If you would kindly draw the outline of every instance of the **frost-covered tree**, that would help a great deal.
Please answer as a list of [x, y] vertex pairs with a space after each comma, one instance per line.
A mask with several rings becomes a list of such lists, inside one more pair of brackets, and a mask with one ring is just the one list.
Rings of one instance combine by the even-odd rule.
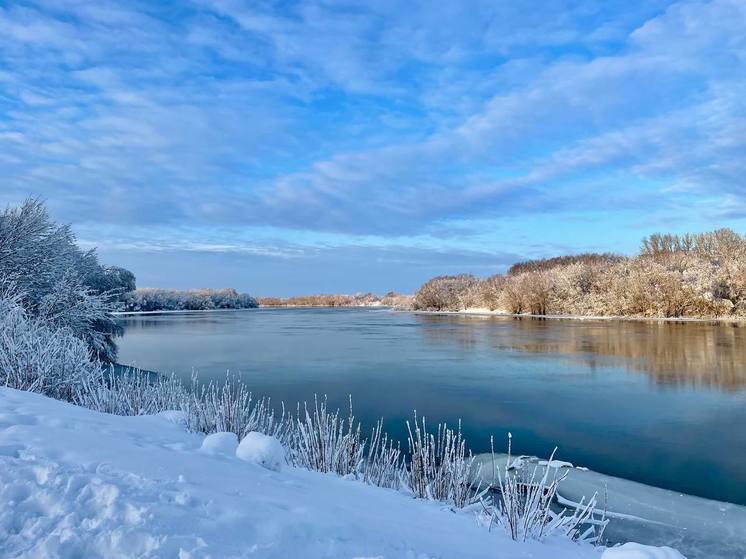
[[134, 288], [134, 276], [128, 271], [118, 268], [106, 268], [99, 263], [94, 250], [85, 251], [79, 248], [69, 225], [59, 225], [51, 219], [43, 202], [37, 199], [28, 199], [19, 208], [8, 208], [0, 214], [0, 281], [12, 286], [20, 296], [21, 304], [30, 315], [43, 318], [53, 326], [68, 329], [74, 335], [87, 343], [94, 356], [105, 361], [112, 361], [116, 355], [116, 347], [113, 338], [117, 332], [117, 326], [111, 315], [121, 294]]
[[125, 294], [134, 291], [136, 287], [136, 278], [132, 272], [123, 268], [114, 266], [100, 266], [85, 278], [85, 282], [95, 293], [118, 293]]

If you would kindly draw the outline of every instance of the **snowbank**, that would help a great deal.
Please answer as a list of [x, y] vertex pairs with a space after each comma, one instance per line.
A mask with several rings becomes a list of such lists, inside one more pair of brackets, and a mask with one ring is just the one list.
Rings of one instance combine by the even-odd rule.
[[[444, 506], [354, 481], [288, 467], [281, 472], [272, 471], [224, 452], [236, 442], [223, 434], [206, 437], [189, 433], [167, 416], [120, 417], [98, 413], [33, 394], [0, 387], [0, 557], [70, 558], [127, 557], [199, 558], [203, 557], [314, 558], [381, 557], [385, 558], [600, 559], [602, 550], [564, 540], [517, 543], [498, 530], [488, 531], [476, 524], [473, 513], [453, 513]], [[611, 559], [638, 559], [621, 547]]]
[[280, 472], [285, 461], [285, 451], [282, 445], [276, 438], [257, 432], [250, 432], [243, 438], [236, 451], [236, 456], [242, 460], [259, 465], [270, 470]]
[[206, 436], [202, 443], [200, 450], [201, 452], [209, 454], [231, 456], [235, 454], [239, 443], [236, 434], [229, 432], [218, 432]]

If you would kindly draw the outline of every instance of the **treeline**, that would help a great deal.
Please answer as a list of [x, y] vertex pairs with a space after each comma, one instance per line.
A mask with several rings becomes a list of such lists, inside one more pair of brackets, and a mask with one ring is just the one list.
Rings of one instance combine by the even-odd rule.
[[[28, 199], [19, 208], [7, 208], [0, 215], [0, 295], [12, 303], [15, 314], [35, 323], [38, 331], [58, 332], [60, 336], [74, 338], [83, 342], [93, 357], [105, 361], [113, 361], [116, 356], [115, 336], [120, 329], [110, 312], [118, 308], [120, 298], [135, 287], [135, 276], [123, 268], [103, 266], [99, 263], [94, 250], [84, 251], [77, 246], [75, 237], [69, 226], [55, 223], [50, 217], [43, 202], [37, 199]], [[21, 331], [11, 331], [9, 325], [2, 333], [6, 342]], [[7, 309], [3, 309], [7, 319], [12, 313]]]
[[411, 306], [412, 297], [390, 292], [382, 297], [372, 293], [358, 294], [322, 294], [290, 297], [286, 298], [268, 297], [258, 297], [257, 301], [260, 307], [351, 307], [374, 306], [407, 307]]
[[257, 304], [256, 299], [245, 293], [240, 293], [233, 289], [207, 289], [185, 290], [143, 288], [127, 293], [123, 298], [123, 310], [129, 312], [147, 312], [169, 310], [196, 310], [235, 309], [256, 308]]
[[469, 274], [436, 277], [425, 283], [414, 296], [414, 309], [456, 311], [472, 308], [480, 308], [517, 314], [549, 315], [713, 318], [720, 317], [746, 317], [746, 239], [729, 229], [720, 230], [694, 235], [655, 234], [644, 239], [639, 254], [633, 257], [595, 253], [527, 261], [514, 264], [505, 275], [498, 274], [487, 278], [479, 278]]

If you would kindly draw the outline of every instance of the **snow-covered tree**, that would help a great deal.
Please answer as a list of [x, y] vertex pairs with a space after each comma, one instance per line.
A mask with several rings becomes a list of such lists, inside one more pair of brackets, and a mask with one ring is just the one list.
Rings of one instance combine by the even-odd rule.
[[12, 286], [21, 297], [20, 302], [30, 315], [44, 318], [50, 326], [68, 329], [75, 336], [87, 343], [94, 356], [106, 361], [112, 361], [117, 354], [113, 338], [117, 331], [117, 326], [110, 313], [116, 306], [121, 293], [134, 288], [134, 276], [124, 269], [101, 267], [94, 250], [84, 251], [77, 246], [75, 237], [68, 225], [59, 225], [51, 219], [43, 202], [37, 199], [28, 199], [18, 208], [8, 208], [0, 214], [0, 281]]

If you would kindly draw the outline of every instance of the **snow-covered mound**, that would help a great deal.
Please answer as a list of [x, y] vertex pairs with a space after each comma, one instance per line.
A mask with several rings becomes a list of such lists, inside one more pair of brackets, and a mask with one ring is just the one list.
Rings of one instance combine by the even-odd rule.
[[243, 438], [236, 451], [236, 456], [242, 460], [256, 464], [271, 470], [279, 472], [285, 462], [285, 451], [282, 445], [276, 438], [254, 431], [249, 433]]
[[[186, 432], [174, 414], [137, 417], [123, 417], [101, 414], [33, 394], [0, 387], [0, 557], [70, 558], [123, 557], [195, 558], [199, 557], [320, 558], [467, 558], [600, 559], [603, 550], [558, 539], [517, 544], [497, 529], [490, 532], [476, 523], [472, 512], [455, 513], [436, 503], [417, 500], [400, 493], [333, 476], [287, 467], [279, 473], [236, 457], [236, 440], [224, 435], [206, 437]], [[639, 546], [615, 549], [606, 559], [670, 558]]]
[[[510, 467], [522, 469], [530, 476], [537, 467], [536, 475], [540, 478], [547, 467], [557, 470], [557, 476], [565, 476], [558, 489], [561, 502], [568, 506], [597, 494], [598, 506], [605, 511], [610, 520], [605, 536], [613, 541], [637, 540], [664, 546], [673, 546], [687, 554], [690, 559], [746, 559], [746, 507], [683, 494], [575, 467], [571, 463], [557, 461], [547, 462], [534, 457], [520, 456], [511, 458]], [[493, 484], [494, 471], [503, 471], [509, 457], [504, 454], [494, 454], [494, 460], [491, 454], [476, 455], [472, 474], [477, 475], [483, 484]]]
[[203, 441], [200, 450], [201, 452], [214, 455], [216, 454], [230, 456], [235, 454], [239, 443], [236, 434], [229, 432], [218, 432], [206, 436]]

